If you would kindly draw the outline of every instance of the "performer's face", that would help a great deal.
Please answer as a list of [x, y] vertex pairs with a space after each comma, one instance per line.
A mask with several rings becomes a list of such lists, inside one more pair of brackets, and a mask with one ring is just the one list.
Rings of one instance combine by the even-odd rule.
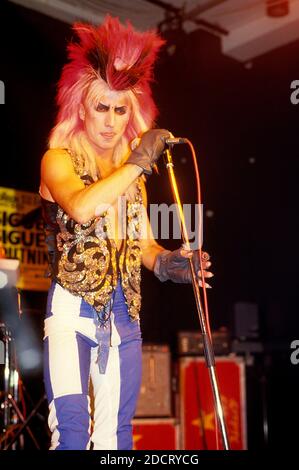
[[97, 99], [93, 100], [91, 104], [85, 103], [80, 108], [80, 116], [84, 123], [86, 133], [90, 141], [96, 148], [98, 152], [105, 151], [110, 149], [113, 150], [125, 131], [130, 117], [131, 110], [129, 100], [124, 92], [117, 92], [108, 90]]

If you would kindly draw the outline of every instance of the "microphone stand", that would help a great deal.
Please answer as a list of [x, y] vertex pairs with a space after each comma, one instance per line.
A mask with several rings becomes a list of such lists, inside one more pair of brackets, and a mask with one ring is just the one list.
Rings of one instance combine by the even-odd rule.
[[[215, 366], [215, 360], [213, 347], [201, 301], [199, 287], [194, 267], [191, 259], [189, 257], [189, 262], [192, 278], [192, 283], [201, 330], [203, 339], [205, 359], [207, 368], [208, 368], [210, 381], [213, 393], [214, 405], [218, 422], [220, 426], [224, 449], [229, 450], [230, 449], [224, 417], [223, 408], [219, 391], [218, 382]], [[169, 148], [164, 151], [164, 159], [166, 167], [168, 171], [172, 192], [175, 200], [178, 214], [181, 224], [181, 233], [185, 248], [190, 251], [189, 239], [180, 197], [174, 171], [174, 165], [170, 148], [172, 148], [173, 144], [169, 144]]]

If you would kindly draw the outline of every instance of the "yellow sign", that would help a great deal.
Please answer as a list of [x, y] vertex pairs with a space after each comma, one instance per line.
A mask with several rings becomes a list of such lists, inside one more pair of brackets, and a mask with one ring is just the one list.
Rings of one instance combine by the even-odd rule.
[[[45, 277], [48, 263], [42, 219], [38, 210], [40, 206], [40, 198], [38, 194], [4, 187], [0, 187], [0, 241], [6, 257], [7, 258], [20, 260], [20, 277], [17, 286], [18, 288], [28, 290], [48, 290], [50, 283], [49, 279]], [[32, 212], [32, 215], [24, 225], [21, 225], [23, 216]], [[36, 208], [36, 214], [33, 212]]]

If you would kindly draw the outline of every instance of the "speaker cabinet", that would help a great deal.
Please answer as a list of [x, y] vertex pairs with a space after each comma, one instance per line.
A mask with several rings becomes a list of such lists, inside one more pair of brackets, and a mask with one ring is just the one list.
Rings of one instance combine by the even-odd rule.
[[138, 418], [133, 420], [133, 450], [179, 450], [179, 423], [173, 418], [148, 418], [142, 419]]
[[[179, 360], [180, 386], [180, 398], [181, 444], [181, 449], [190, 450], [217, 450], [217, 432], [212, 389], [210, 383], [208, 370], [203, 357], [184, 357]], [[239, 450], [246, 449], [247, 444], [246, 429], [245, 371], [245, 366], [243, 358], [232, 356], [222, 357], [216, 357], [216, 370], [218, 378], [218, 384], [223, 406], [229, 442], [232, 450]], [[222, 443], [219, 426], [218, 427], [218, 439], [220, 450]]]
[[172, 413], [171, 386], [171, 355], [168, 345], [143, 344], [142, 361], [142, 382], [136, 410], [135, 417], [169, 417]]

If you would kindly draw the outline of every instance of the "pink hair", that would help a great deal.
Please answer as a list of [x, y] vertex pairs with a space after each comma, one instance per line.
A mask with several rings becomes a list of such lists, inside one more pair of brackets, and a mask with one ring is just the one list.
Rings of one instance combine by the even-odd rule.
[[135, 112], [137, 105], [142, 125], [138, 124], [134, 116], [130, 119], [126, 132], [126, 139], [130, 141], [152, 126], [157, 114], [157, 109], [152, 97], [150, 83], [153, 79], [153, 66], [159, 50], [164, 42], [155, 31], [139, 32], [134, 30], [129, 20], [125, 26], [120, 23], [118, 19], [107, 15], [103, 23], [98, 27], [80, 23], [76, 23], [73, 28], [80, 42], [68, 44], [68, 53], [69, 61], [64, 67], [58, 85], [57, 103], [59, 107], [56, 126], [52, 131], [50, 138], [50, 145], [68, 141], [83, 129], [82, 122], [79, 117], [79, 105], [83, 102], [91, 83], [95, 80], [101, 79], [105, 81], [110, 89], [118, 91], [127, 91], [135, 96]]

